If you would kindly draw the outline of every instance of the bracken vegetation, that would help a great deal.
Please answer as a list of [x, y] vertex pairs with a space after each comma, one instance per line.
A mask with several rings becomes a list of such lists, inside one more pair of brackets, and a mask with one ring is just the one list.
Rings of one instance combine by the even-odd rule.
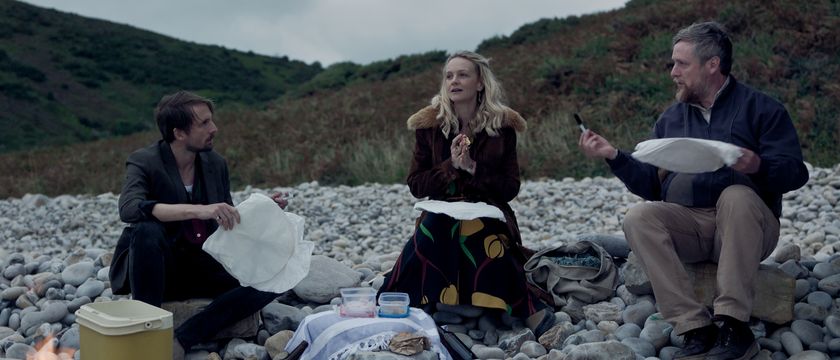
[[[659, 113], [673, 101], [674, 88], [669, 76], [671, 36], [682, 27], [697, 21], [716, 20], [728, 26], [733, 36], [736, 60], [732, 72], [738, 79], [780, 100], [788, 109], [798, 131], [807, 162], [821, 167], [838, 164], [840, 129], [840, 58], [839, 53], [840, 3], [834, 0], [796, 1], [681, 1], [633, 0], [623, 9], [578, 17], [544, 19], [524, 26], [509, 36], [496, 37], [479, 44], [477, 50], [492, 59], [492, 64], [506, 90], [508, 103], [529, 121], [529, 130], [520, 137], [519, 157], [523, 175], [527, 179], [594, 176], [608, 173], [604, 163], [585, 159], [577, 149], [578, 131], [570, 114], [579, 112], [589, 126], [626, 150], [646, 138]], [[439, 72], [446, 54], [431, 52], [362, 65], [347, 63], [334, 64], [299, 85], [287, 88], [283, 95], [262, 108], [246, 105], [222, 106], [217, 113], [220, 130], [216, 149], [229, 160], [234, 188], [250, 185], [263, 187], [286, 186], [313, 180], [331, 184], [389, 183], [405, 181], [414, 135], [405, 128], [405, 119], [428, 102], [439, 86]], [[0, 198], [35, 192], [50, 194], [117, 192], [122, 181], [124, 161], [131, 151], [159, 138], [158, 134], [148, 131], [127, 136], [59, 147], [0, 154]], [[13, 68], [25, 78], [37, 81], [40, 67], [26, 62], [0, 65], [0, 69]], [[236, 97], [236, 90], [208, 94], [219, 97]], [[28, 91], [10, 86], [11, 91], [26, 99]], [[144, 116], [151, 126], [151, 101]]]

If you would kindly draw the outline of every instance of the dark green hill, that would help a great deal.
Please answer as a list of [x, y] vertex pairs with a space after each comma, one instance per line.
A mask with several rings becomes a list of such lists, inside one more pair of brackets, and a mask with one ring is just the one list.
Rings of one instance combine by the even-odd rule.
[[310, 79], [322, 70], [319, 64], [308, 65], [302, 62], [235, 51], [216, 46], [200, 45], [182, 41], [132, 27], [41, 8], [13, 0], [0, 0], [0, 108], [4, 109], [0, 114], [0, 152], [18, 149], [28, 149], [48, 145], [65, 144], [127, 134], [151, 128], [150, 116], [152, 108], [162, 94], [181, 88], [190, 89], [215, 99], [221, 104], [240, 103], [255, 105], [280, 96], [290, 89]]
[[[840, 164], [840, 35], [840, 3], [836, 0], [789, 1], [785, 0], [632, 0], [622, 9], [603, 13], [541, 20], [521, 27], [511, 35], [488, 39], [478, 46], [478, 51], [492, 59], [493, 68], [506, 90], [508, 103], [528, 120], [528, 131], [519, 137], [518, 154], [525, 179], [576, 177], [608, 174], [604, 162], [588, 160], [577, 150], [578, 133], [570, 114], [579, 112], [591, 127], [625, 150], [646, 138], [657, 116], [674, 100], [674, 86], [669, 76], [671, 38], [677, 30], [694, 22], [716, 20], [729, 27], [735, 47], [733, 75], [741, 81], [775, 97], [787, 107], [797, 129], [806, 161], [820, 167]], [[219, 136], [216, 149], [229, 161], [234, 189], [248, 185], [269, 187], [315, 180], [332, 184], [386, 183], [403, 182], [409, 164], [414, 135], [405, 128], [405, 119], [428, 102], [439, 86], [444, 53], [432, 52], [377, 62], [363, 66], [345, 62], [328, 67], [299, 86], [291, 88], [265, 108], [227, 107], [218, 111]], [[123, 178], [124, 160], [129, 153], [160, 136], [150, 131], [128, 136], [67, 146], [0, 154], [0, 198], [38, 192], [49, 194], [117, 192]], [[16, 70], [27, 83], [37, 84], [38, 73], [17, 65], [3, 65]], [[90, 99], [106, 98], [111, 92], [103, 87], [85, 93]], [[213, 96], [224, 98], [238, 92], [219, 92]], [[28, 61], [18, 63], [40, 69]]]

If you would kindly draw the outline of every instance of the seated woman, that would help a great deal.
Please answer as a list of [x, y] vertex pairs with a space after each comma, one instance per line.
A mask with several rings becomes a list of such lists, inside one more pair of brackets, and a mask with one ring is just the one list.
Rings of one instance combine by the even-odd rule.
[[520, 249], [521, 240], [515, 216], [508, 203], [518, 194], [520, 185], [515, 133], [526, 129], [525, 119], [502, 103], [502, 89], [490, 69], [488, 59], [474, 52], [460, 52], [452, 55], [445, 63], [440, 90], [431, 103], [408, 119], [408, 128], [417, 132], [411, 167], [407, 180], [411, 193], [418, 198], [428, 197], [432, 200], [476, 202], [484, 202], [500, 209], [505, 221], [490, 217], [481, 217], [471, 220], [459, 220], [441, 213], [423, 212], [418, 220], [418, 225], [380, 291], [398, 291], [409, 293], [412, 306], [427, 307], [437, 302], [448, 304], [465, 304], [504, 311], [515, 317], [525, 318], [526, 324], [538, 337], [555, 323], [553, 311], [528, 291], [522, 265], [525, 259]]

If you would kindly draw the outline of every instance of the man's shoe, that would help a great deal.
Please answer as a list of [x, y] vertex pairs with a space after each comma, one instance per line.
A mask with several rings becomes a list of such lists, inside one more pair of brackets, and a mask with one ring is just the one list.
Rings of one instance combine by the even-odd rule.
[[747, 323], [737, 320], [728, 316], [722, 316], [723, 322], [715, 346], [706, 354], [706, 359], [714, 360], [735, 359], [749, 359], [756, 355], [759, 351], [759, 346], [754, 336]]
[[684, 335], [685, 343], [683, 348], [674, 354], [674, 359], [691, 360], [695, 360], [704, 359], [707, 353], [712, 349], [716, 342], [718, 331], [717, 327], [712, 324], [706, 326], [688, 331]]

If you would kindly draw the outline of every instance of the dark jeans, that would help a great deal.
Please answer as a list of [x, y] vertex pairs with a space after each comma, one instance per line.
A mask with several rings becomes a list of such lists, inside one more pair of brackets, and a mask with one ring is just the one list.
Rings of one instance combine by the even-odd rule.
[[175, 330], [175, 336], [185, 350], [200, 342], [207, 340], [224, 328], [258, 311], [277, 298], [277, 294], [260, 291], [250, 287], [243, 287], [214, 259], [202, 250], [199, 245], [190, 244], [185, 241], [168, 237], [162, 225], [156, 222], [144, 222], [136, 224], [130, 248], [129, 273], [133, 298], [140, 301], [159, 307], [163, 301], [175, 301], [201, 297], [214, 299], [205, 309], [186, 321]]

